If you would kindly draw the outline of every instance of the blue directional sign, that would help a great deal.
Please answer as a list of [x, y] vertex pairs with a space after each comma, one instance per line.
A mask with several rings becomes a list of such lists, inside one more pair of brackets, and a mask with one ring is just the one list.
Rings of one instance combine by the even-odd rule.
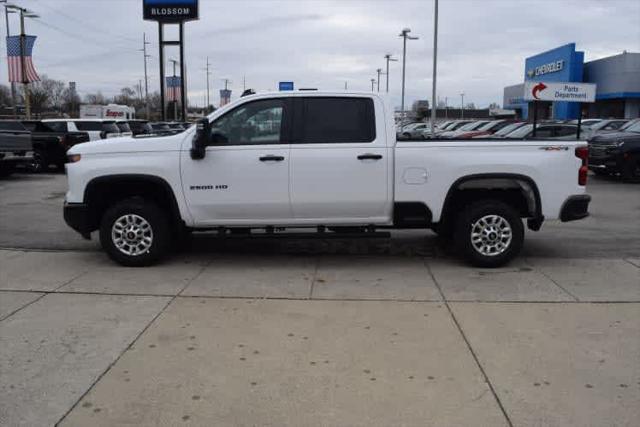
[[283, 82], [279, 82], [279, 90], [282, 91], [293, 91], [294, 89], [294, 82], [290, 81], [287, 81]]

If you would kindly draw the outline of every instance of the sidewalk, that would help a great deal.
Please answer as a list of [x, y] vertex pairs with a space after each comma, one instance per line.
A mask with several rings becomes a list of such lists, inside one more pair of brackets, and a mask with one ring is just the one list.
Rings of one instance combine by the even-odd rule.
[[0, 410], [0, 424], [60, 425], [435, 425], [634, 425], [640, 413], [640, 259], [587, 260], [523, 259], [506, 269], [475, 270], [448, 259], [382, 256], [183, 256], [151, 269], [128, 269], [113, 265], [99, 252], [30, 252], [0, 251]]

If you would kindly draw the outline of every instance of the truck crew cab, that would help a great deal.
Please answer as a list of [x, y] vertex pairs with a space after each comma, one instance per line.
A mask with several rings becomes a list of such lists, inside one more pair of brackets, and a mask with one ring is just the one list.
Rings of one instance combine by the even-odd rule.
[[518, 254], [523, 244], [525, 218], [530, 229], [539, 230], [545, 218], [569, 221], [586, 217], [590, 196], [585, 194], [588, 155], [586, 143], [569, 141], [409, 141], [397, 142], [392, 108], [378, 94], [302, 92], [285, 92], [246, 96], [220, 109], [185, 132], [168, 136], [112, 139], [76, 145], [69, 152], [71, 163], [67, 164], [68, 188], [64, 210], [66, 223], [86, 237], [98, 229], [102, 246], [112, 259], [126, 266], [151, 265], [167, 253], [172, 241], [186, 231], [248, 229], [275, 232], [291, 227], [319, 230], [403, 228], [428, 228], [454, 240], [459, 251], [473, 264], [488, 267], [502, 266]]

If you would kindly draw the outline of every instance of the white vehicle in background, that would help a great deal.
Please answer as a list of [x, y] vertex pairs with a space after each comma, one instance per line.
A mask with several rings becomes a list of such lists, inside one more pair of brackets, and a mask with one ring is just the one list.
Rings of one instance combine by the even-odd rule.
[[46, 119], [41, 121], [46, 124], [55, 131], [62, 132], [85, 132], [88, 134], [91, 141], [120, 137], [122, 133], [116, 124], [115, 120], [93, 119]]
[[124, 105], [116, 104], [109, 104], [107, 105], [81, 105], [79, 114], [80, 118], [92, 118], [118, 120], [126, 120], [135, 119], [135, 108]]
[[[173, 242], [186, 232], [213, 230], [224, 236], [237, 227], [249, 233], [292, 234], [299, 228], [306, 228], [320, 237], [345, 232], [383, 237], [388, 229], [431, 229], [455, 243], [459, 253], [477, 266], [492, 267], [503, 265], [520, 253], [524, 239], [524, 219], [530, 230], [539, 230], [545, 220], [571, 221], [587, 217], [590, 198], [586, 193], [588, 144], [578, 141], [466, 141], [396, 141], [392, 106], [377, 94], [333, 92], [280, 92], [247, 96], [230, 103], [183, 132], [169, 135], [117, 139], [109, 143], [89, 142], [71, 147], [67, 166], [68, 190], [63, 211], [66, 223], [87, 238], [98, 229], [102, 246], [112, 259], [124, 265], [137, 266], [153, 264], [169, 251]], [[278, 116], [279, 126], [260, 125]]]

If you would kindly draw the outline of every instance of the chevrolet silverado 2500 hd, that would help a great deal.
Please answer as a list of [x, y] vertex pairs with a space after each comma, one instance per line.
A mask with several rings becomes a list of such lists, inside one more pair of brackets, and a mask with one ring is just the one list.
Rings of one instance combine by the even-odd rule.
[[66, 223], [86, 237], [98, 229], [103, 248], [116, 261], [125, 265], [148, 265], [160, 259], [183, 232], [215, 229], [223, 234], [236, 228], [277, 233], [289, 227], [308, 227], [326, 234], [346, 229], [372, 230], [388, 228], [429, 228], [453, 240], [461, 253], [475, 265], [490, 267], [502, 265], [518, 254], [524, 241], [524, 218], [531, 230], [538, 230], [545, 219], [568, 221], [586, 217], [590, 197], [585, 192], [588, 153], [586, 143], [570, 141], [397, 141], [391, 106], [376, 94], [291, 92], [246, 96], [222, 108], [183, 133], [166, 136], [104, 140], [76, 145], [69, 150], [68, 183], [64, 213]]

